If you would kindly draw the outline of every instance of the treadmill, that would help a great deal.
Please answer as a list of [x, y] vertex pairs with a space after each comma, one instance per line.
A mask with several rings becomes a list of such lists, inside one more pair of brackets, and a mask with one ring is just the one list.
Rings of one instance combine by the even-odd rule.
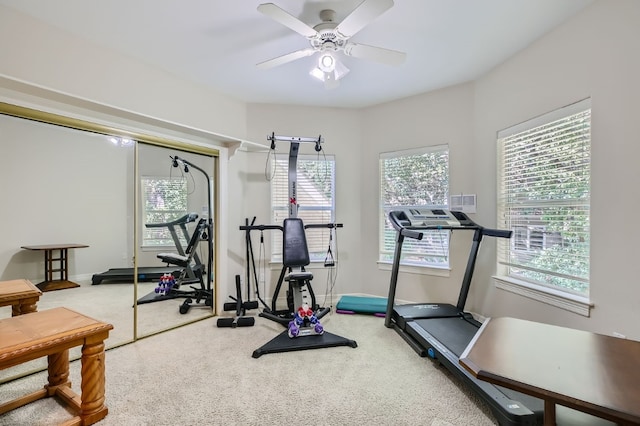
[[[484, 236], [503, 238], [511, 238], [512, 231], [488, 229], [476, 224], [463, 212], [417, 207], [419, 208], [398, 208], [387, 215], [397, 233], [393, 264], [385, 317], [385, 326], [396, 330], [405, 341], [421, 356], [430, 358], [442, 364], [457, 377], [470, 386], [490, 408], [500, 426], [533, 425], [541, 425], [543, 421], [544, 405], [542, 400], [476, 379], [460, 365], [459, 358], [482, 324], [475, 320], [471, 314], [464, 311], [479, 248]], [[473, 231], [473, 240], [457, 304], [453, 305], [444, 303], [419, 303], [399, 305], [394, 304], [402, 247], [405, 237], [420, 240], [428, 230]]]
[[[198, 218], [198, 214], [194, 213], [189, 213], [181, 217], [170, 222], [160, 223], [144, 224], [148, 228], [168, 228], [177, 251], [180, 255], [184, 256], [185, 252], [180, 242], [177, 229], [180, 229], [186, 242], [191, 238], [187, 228], [187, 224], [193, 222]], [[97, 273], [92, 276], [92, 285], [98, 285], [103, 282], [122, 283], [130, 283], [134, 282], [134, 268], [129, 267], [125, 268], [113, 268], [101, 273]], [[176, 268], [176, 266], [153, 266], [149, 267], [137, 267], [137, 281], [141, 282], [146, 281], [159, 281], [164, 274], [172, 274], [176, 276], [180, 274], [182, 268]], [[196, 277], [191, 272], [188, 277], [196, 281]], [[195, 258], [197, 263], [201, 264], [196, 254]]]

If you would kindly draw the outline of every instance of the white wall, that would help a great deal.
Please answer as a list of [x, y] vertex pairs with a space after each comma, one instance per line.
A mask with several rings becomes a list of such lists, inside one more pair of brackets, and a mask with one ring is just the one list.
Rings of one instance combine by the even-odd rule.
[[640, 340], [640, 289], [635, 265], [640, 229], [635, 223], [635, 216], [640, 210], [638, 159], [640, 154], [637, 126], [640, 94], [640, 59], [638, 43], [640, 39], [640, 2], [633, 0], [598, 1], [580, 14], [489, 73], [475, 83], [474, 130], [476, 144], [472, 152], [476, 160], [473, 174], [476, 178], [479, 200], [486, 201], [479, 210], [478, 219], [481, 223], [493, 223], [495, 217], [496, 159], [496, 132], [502, 129], [587, 97], [592, 97], [592, 165], [590, 297], [595, 306], [588, 318], [494, 288], [489, 276], [494, 269], [491, 261], [495, 256], [494, 250], [484, 250], [479, 264], [471, 308], [487, 315], [497, 316], [508, 315], [610, 334], [615, 331]]
[[44, 280], [43, 252], [21, 250], [22, 246], [71, 243], [86, 244], [88, 248], [69, 250], [69, 277], [74, 280], [82, 279], [88, 281], [94, 273], [102, 272], [110, 267], [127, 266], [132, 254], [130, 246], [133, 236], [129, 231], [127, 218], [133, 215], [133, 194], [127, 191], [133, 178], [133, 147], [116, 147], [104, 136], [7, 116], [0, 116], [0, 137], [5, 164], [0, 169], [0, 179], [5, 207], [0, 210], [0, 222], [2, 226], [2, 237], [0, 241], [0, 280], [25, 278], [37, 283]]

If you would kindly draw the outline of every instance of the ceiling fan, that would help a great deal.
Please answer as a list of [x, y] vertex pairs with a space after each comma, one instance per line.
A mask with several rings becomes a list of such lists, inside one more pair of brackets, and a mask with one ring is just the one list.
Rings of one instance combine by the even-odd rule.
[[337, 53], [390, 65], [400, 65], [407, 55], [403, 52], [351, 42], [350, 38], [372, 21], [389, 9], [394, 5], [393, 0], [365, 0], [354, 10], [340, 23], [334, 23], [335, 11], [328, 9], [321, 11], [319, 15], [322, 22], [312, 27], [299, 20], [273, 3], [265, 3], [258, 6], [257, 10], [281, 24], [306, 37], [310, 43], [310, 47], [292, 52], [257, 64], [258, 68], [267, 69], [288, 63], [298, 59], [310, 56], [317, 52], [321, 53], [317, 67], [312, 70], [311, 74], [325, 83], [326, 88], [336, 88], [339, 80], [350, 71], [338, 60]]

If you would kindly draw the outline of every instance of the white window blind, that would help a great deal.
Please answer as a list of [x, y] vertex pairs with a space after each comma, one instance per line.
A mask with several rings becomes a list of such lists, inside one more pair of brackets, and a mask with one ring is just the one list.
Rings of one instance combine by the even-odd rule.
[[[379, 157], [380, 185], [379, 259], [382, 262], [392, 262], [395, 248], [396, 232], [388, 220], [387, 213], [395, 207], [406, 206], [410, 207], [447, 208], [449, 198], [449, 150], [447, 144], [416, 149], [383, 153]], [[422, 240], [405, 239], [402, 250], [401, 264], [407, 265], [445, 268], [449, 266], [449, 231], [428, 231]]]
[[[297, 159], [297, 199], [298, 211], [297, 216], [306, 224], [326, 224], [335, 222], [335, 157], [331, 155], [301, 155]], [[276, 154], [275, 158], [274, 171], [271, 182], [272, 223], [281, 225], [288, 216], [289, 199], [288, 194], [288, 155]], [[329, 247], [330, 233], [329, 228], [310, 228], [305, 231], [311, 262], [324, 262]], [[282, 232], [272, 232], [271, 262], [282, 262]]]
[[[171, 246], [175, 245], [168, 228], [164, 227], [160, 228], [147, 228], [144, 224], [151, 223], [164, 223], [172, 221], [181, 217], [187, 214], [188, 203], [187, 202], [187, 182], [185, 177], [149, 177], [141, 177], [141, 190], [143, 199], [142, 226], [142, 245], [148, 247]], [[184, 239], [182, 233], [177, 233], [182, 241]], [[181, 241], [184, 247], [189, 242]]]
[[498, 227], [514, 230], [511, 240], [498, 239], [498, 261], [510, 277], [580, 295], [588, 295], [589, 286], [590, 202], [590, 127], [591, 117], [590, 100], [585, 100], [500, 132], [498, 136]]

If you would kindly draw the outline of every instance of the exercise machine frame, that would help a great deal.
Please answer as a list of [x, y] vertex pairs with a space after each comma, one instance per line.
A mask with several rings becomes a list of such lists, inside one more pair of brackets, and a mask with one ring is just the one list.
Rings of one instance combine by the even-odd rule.
[[[187, 313], [194, 299], [199, 303], [204, 300], [206, 306], [211, 306], [210, 293], [205, 284], [203, 276], [203, 266], [197, 258], [197, 249], [199, 244], [207, 230], [207, 219], [201, 218], [194, 229], [190, 238], [189, 243], [183, 255], [174, 253], [160, 253], [156, 256], [168, 265], [181, 268], [178, 273], [168, 274], [160, 278], [160, 282], [154, 291], [137, 300], [137, 304], [143, 304], [178, 298], [184, 298], [185, 300], [178, 310], [182, 314]], [[185, 290], [181, 287], [188, 285], [191, 290]], [[199, 287], [189, 285], [198, 283]]]
[[[310, 282], [314, 275], [304, 271], [304, 266], [301, 262], [297, 266], [301, 266], [301, 271], [294, 271], [283, 263], [283, 265], [272, 301], [272, 309], [267, 308], [258, 315], [279, 323], [288, 328], [297, 311], [304, 306], [305, 301], [311, 301], [310, 309], [313, 313], [314, 320], [318, 320], [330, 312], [330, 308], [326, 307], [322, 308], [318, 306]], [[289, 328], [263, 346], [255, 350], [252, 356], [257, 358], [264, 354], [301, 350], [341, 346], [357, 347], [357, 343], [353, 340], [338, 336], [323, 330], [319, 333], [301, 334], [297, 337], [292, 337]], [[271, 150], [275, 150], [277, 141], [290, 143], [288, 167], [288, 219], [297, 219], [299, 205], [297, 197], [297, 160], [299, 152], [300, 143], [314, 143], [316, 152], [322, 151], [323, 137], [311, 138], [283, 136], [276, 136], [273, 132], [268, 138]], [[287, 297], [288, 310], [283, 312], [276, 309], [277, 298], [283, 281], [289, 281], [289, 289]], [[267, 229], [278, 229], [284, 232], [284, 227], [276, 225], [241, 226], [240, 230]], [[338, 228], [342, 224], [331, 224], [303, 225], [302, 234], [306, 228], [315, 227]], [[305, 237], [304, 251], [307, 250]], [[283, 248], [286, 243], [283, 235]]]
[[[478, 394], [489, 407], [501, 426], [541, 425], [543, 409], [542, 402], [535, 398], [476, 379], [459, 364], [459, 357], [482, 324], [473, 318], [472, 314], [464, 311], [479, 249], [484, 236], [503, 238], [511, 238], [512, 231], [485, 228], [477, 224], [462, 212], [417, 207], [415, 208], [399, 208], [388, 213], [389, 220], [396, 231], [396, 242], [385, 317], [385, 326], [396, 330], [401, 337], [421, 356], [430, 358], [443, 365]], [[395, 305], [395, 297], [403, 243], [405, 238], [420, 240], [428, 230], [447, 230], [451, 231], [466, 230], [473, 231], [473, 239], [457, 303], [453, 305], [444, 303], [420, 303]]]

